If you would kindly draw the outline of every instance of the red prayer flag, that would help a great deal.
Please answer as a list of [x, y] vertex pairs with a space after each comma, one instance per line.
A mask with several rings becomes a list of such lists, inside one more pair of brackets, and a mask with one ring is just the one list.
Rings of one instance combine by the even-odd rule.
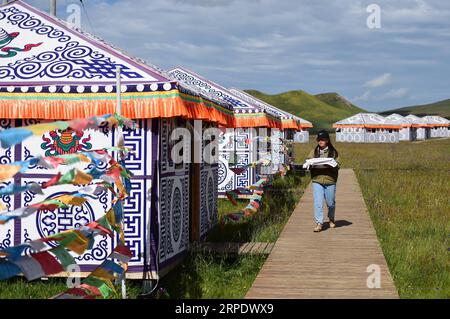
[[51, 186], [56, 185], [60, 179], [62, 175], [61, 172], [58, 172], [57, 175], [52, 178], [46, 182], [45, 181], [42, 185], [43, 190], [44, 189]]
[[44, 271], [46, 275], [54, 274], [64, 271], [62, 266], [56, 259], [56, 258], [46, 251], [43, 252], [37, 253], [36, 254], [32, 254], [31, 257], [38, 261]]
[[94, 295], [97, 296], [101, 296], [101, 294], [100, 290], [96, 287], [95, 287], [84, 283], [80, 285], [80, 288], [83, 288], [89, 291]]

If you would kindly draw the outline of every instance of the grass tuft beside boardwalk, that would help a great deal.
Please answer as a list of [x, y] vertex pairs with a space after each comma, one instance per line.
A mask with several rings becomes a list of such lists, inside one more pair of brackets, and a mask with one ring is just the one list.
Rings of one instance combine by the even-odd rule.
[[[218, 242], [275, 242], [309, 182], [309, 177], [300, 176], [300, 172], [291, 171], [283, 178], [276, 178], [271, 186], [265, 187], [262, 203], [259, 211], [247, 222], [228, 223], [221, 227], [218, 225], [208, 236], [207, 241]], [[219, 219], [227, 214], [238, 211], [248, 204], [249, 200], [238, 200], [238, 206], [234, 206], [228, 199], [219, 199]]]
[[170, 273], [160, 281], [159, 286], [165, 289], [167, 294], [164, 298], [180, 299], [221, 298], [243, 298], [246, 292], [251, 286], [266, 258], [265, 256], [259, 255], [249, 255], [233, 257], [222, 254], [216, 254], [190, 253], [181, 265], [178, 266]]

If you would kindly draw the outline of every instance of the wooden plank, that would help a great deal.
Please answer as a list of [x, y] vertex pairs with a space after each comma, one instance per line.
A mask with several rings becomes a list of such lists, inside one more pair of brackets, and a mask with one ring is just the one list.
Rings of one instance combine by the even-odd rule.
[[[329, 228], [319, 233], [314, 233], [313, 204], [312, 185], [308, 187], [277, 241], [273, 246], [265, 263], [245, 298], [399, 298], [371, 221], [353, 170], [341, 169], [336, 191], [336, 218], [337, 226], [334, 230]], [[370, 274], [367, 268], [371, 265], [378, 265], [380, 270], [380, 288], [369, 288], [367, 283]]]

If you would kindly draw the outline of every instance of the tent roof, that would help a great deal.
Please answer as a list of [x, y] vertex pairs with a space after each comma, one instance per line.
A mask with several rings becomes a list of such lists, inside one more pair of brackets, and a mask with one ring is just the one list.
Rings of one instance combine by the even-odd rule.
[[116, 74], [116, 66], [122, 66], [122, 84], [155, 84], [167, 82], [164, 88], [170, 88], [170, 81], [157, 67], [145, 64], [143, 60], [135, 58], [94, 36], [80, 30], [62, 20], [51, 16], [31, 6], [20, 0], [16, 0], [3, 6], [0, 16], [0, 41], [2, 62], [0, 68], [0, 80], [6, 80], [9, 86], [35, 86], [68, 84], [87, 85], [98, 85], [115, 84]]
[[400, 128], [401, 125], [397, 122], [383, 117], [375, 113], [359, 113], [357, 114], [337, 122], [332, 126], [337, 127], [349, 126], [348, 127], [354, 126], [356, 127], [377, 128]]
[[416, 124], [426, 124], [426, 120], [415, 115], [411, 114], [408, 115], [404, 117], [409, 120], [411, 123]]
[[312, 128], [313, 126], [313, 124], [311, 122], [304, 119], [300, 117], [294, 116], [294, 118], [300, 122], [301, 127], [308, 128]]
[[426, 121], [427, 124], [437, 126], [445, 126], [449, 125], [450, 121], [440, 116], [436, 116], [428, 115], [430, 116], [425, 116], [421, 118], [425, 121]]
[[241, 90], [234, 88], [230, 88], [229, 91], [237, 97], [244, 101], [248, 103], [256, 106], [262, 109], [264, 109], [270, 114], [281, 119], [286, 119], [293, 118], [293, 115], [279, 109], [274, 106], [267, 103]]
[[236, 118], [236, 127], [270, 127], [284, 129], [281, 120], [276, 118], [271, 118], [266, 115], [270, 115], [263, 106], [251, 103], [237, 96], [224, 87], [214, 82], [209, 80], [194, 72], [184, 67], [176, 67], [168, 72], [171, 77], [190, 87], [194, 87], [207, 95], [220, 100], [229, 104], [232, 108]]
[[385, 119], [399, 124], [405, 127], [409, 127], [411, 126], [411, 122], [407, 119], [401, 115], [396, 113], [394, 113], [390, 115], [385, 117]]
[[254, 105], [239, 98], [224, 87], [212, 81], [207, 79], [196, 73], [186, 68], [178, 66], [168, 72], [173, 78], [189, 86], [193, 86], [211, 96], [217, 99], [225, 101], [232, 105], [236, 113], [254, 113], [263, 112], [264, 108], [260, 106]]
[[35, 118], [58, 119], [81, 117], [111, 113], [115, 111], [116, 67], [121, 66], [121, 90], [123, 98], [123, 115], [134, 118], [173, 117], [178, 116], [216, 121], [223, 124], [230, 123], [233, 119], [228, 105], [209, 100], [187, 88], [180, 85], [159, 68], [114, 47], [101, 39], [87, 33], [20, 0], [16, 0], [0, 6], [0, 118]]
[[312, 127], [312, 123], [309, 122], [294, 115], [280, 109], [247, 93], [246, 92], [236, 88], [230, 88], [229, 91], [238, 97], [249, 103], [253, 104], [265, 109], [267, 113], [284, 121], [292, 121], [293, 123], [297, 122], [297, 124], [293, 124], [291, 128], [299, 128], [299, 126], [302, 128], [307, 128]]

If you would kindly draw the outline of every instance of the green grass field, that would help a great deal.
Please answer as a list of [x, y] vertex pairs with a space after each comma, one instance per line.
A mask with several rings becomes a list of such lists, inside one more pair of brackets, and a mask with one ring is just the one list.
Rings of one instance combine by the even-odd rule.
[[[420, 142], [392, 144], [360, 144], [340, 143], [334, 144], [340, 153], [342, 167], [354, 168], [367, 206], [396, 286], [401, 298], [450, 298], [450, 265], [449, 261], [450, 235], [450, 204], [449, 200], [450, 188], [450, 139]], [[297, 153], [300, 159], [304, 158], [306, 150], [315, 146], [312, 141], [308, 147], [300, 146]]]

